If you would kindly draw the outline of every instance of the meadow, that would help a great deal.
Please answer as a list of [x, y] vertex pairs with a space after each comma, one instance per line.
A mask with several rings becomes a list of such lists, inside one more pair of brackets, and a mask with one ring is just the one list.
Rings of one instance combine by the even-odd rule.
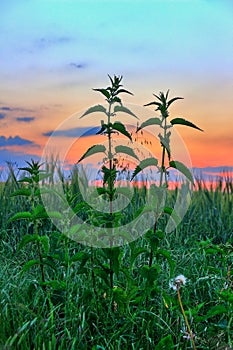
[[[36, 226], [39, 232], [35, 233], [35, 223], [30, 216], [16, 220], [11, 220], [18, 212], [32, 212], [31, 193], [18, 192], [26, 187], [25, 182], [19, 182], [14, 169], [9, 166], [9, 175], [7, 180], [1, 184], [0, 199], [1, 206], [0, 305], [0, 348], [5, 349], [61, 349], [138, 349], [191, 349], [192, 347], [177, 296], [177, 291], [169, 287], [171, 279], [181, 274], [187, 278], [187, 282], [180, 290], [183, 307], [193, 333], [197, 349], [231, 349], [233, 340], [232, 327], [233, 308], [232, 277], [233, 236], [232, 181], [230, 177], [225, 176], [226, 186], [220, 180], [216, 187], [205, 188], [203, 181], [197, 181], [188, 210], [181, 224], [172, 233], [164, 234], [167, 217], [162, 217], [155, 236], [146, 235], [124, 246], [110, 249], [94, 248], [82, 245], [70, 239], [56, 228], [47, 217], [39, 214]], [[77, 185], [77, 171], [73, 171], [68, 182], [59, 172], [68, 198], [75, 198], [75, 206], [85, 216], [87, 212]], [[144, 201], [146, 188], [135, 189], [135, 205], [140, 207]], [[168, 201], [174, 202], [177, 191], [169, 191]], [[40, 197], [35, 199], [40, 204]]]
[[[106, 144], [93, 145], [83, 154], [78, 163], [97, 153], [102, 153], [103, 160], [101, 169], [102, 185], [97, 188], [94, 197], [87, 178], [80, 173], [83, 166], [76, 164], [66, 176], [59, 164], [50, 161], [42, 164], [35, 160], [27, 161], [19, 171], [8, 163], [8, 178], [1, 184], [0, 191], [1, 250], [0, 265], [0, 349], [35, 350], [115, 350], [184, 349], [229, 350], [233, 348], [233, 290], [232, 273], [233, 239], [232, 183], [231, 174], [220, 177], [217, 183], [207, 184], [201, 179], [195, 180], [186, 165], [173, 157], [170, 140], [174, 124], [182, 125], [201, 131], [194, 123], [180, 117], [169, 120], [169, 106], [181, 97], [168, 98], [169, 91], [155, 95], [156, 100], [147, 104], [155, 106], [160, 115], [138, 124], [136, 132], [151, 126], [159, 127], [158, 138], [162, 156], [146, 158], [140, 161], [131, 134], [123, 123], [114, 120], [117, 113], [125, 113], [138, 119], [134, 113], [123, 105], [119, 94], [130, 92], [121, 87], [122, 76], [109, 77], [111, 86], [94, 90], [104, 95], [108, 107], [97, 105], [88, 109], [80, 118], [96, 112], [104, 114], [98, 133], [106, 136]], [[122, 154], [128, 159], [137, 159], [137, 165], [130, 175], [131, 184], [147, 167], [158, 176], [158, 183], [150, 186], [133, 187], [129, 203], [121, 210], [115, 210], [114, 203], [123, 195], [128, 198], [128, 188], [118, 188], [118, 175], [129, 168], [120, 165]], [[186, 189], [196, 186], [183, 220], [179, 220], [176, 203], [179, 195], [180, 207], [185, 206]], [[169, 174], [173, 168], [187, 179], [178, 186], [169, 190]], [[113, 142], [116, 135], [120, 134], [131, 142], [127, 146]], [[85, 191], [97, 203], [96, 209], [82, 197]], [[168, 219], [172, 219], [175, 225], [172, 231], [166, 229]], [[131, 222], [137, 223], [129, 230], [124, 228]], [[115, 232], [121, 233], [120, 241], [116, 242]], [[143, 210], [151, 214], [141, 219]], [[143, 233], [132, 237], [135, 230]]]

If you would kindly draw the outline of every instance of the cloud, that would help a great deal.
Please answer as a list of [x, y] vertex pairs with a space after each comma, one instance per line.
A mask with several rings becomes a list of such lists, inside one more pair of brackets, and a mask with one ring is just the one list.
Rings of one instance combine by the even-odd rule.
[[0, 119], [4, 119], [6, 115], [5, 113], [0, 113]]
[[222, 177], [224, 178], [226, 174], [230, 174], [233, 175], [233, 166], [219, 166], [217, 167], [209, 167], [199, 168], [195, 167], [191, 170], [193, 170], [194, 177], [195, 177], [198, 179], [207, 180], [214, 179]]
[[10, 112], [14, 111], [19, 112], [33, 112], [33, 110], [25, 108], [17, 107], [2, 106], [1, 108], [0, 106], [0, 109], [1, 111]]
[[13, 109], [9, 107], [5, 106], [4, 106], [0, 108], [0, 110], [5, 111], [12, 111]]
[[70, 66], [77, 69], [82, 69], [86, 68], [87, 65], [84, 63], [78, 63], [73, 62], [69, 63], [69, 65]]
[[64, 130], [50, 131], [43, 134], [43, 136], [62, 137], [83, 137], [96, 135], [96, 133], [101, 129], [98, 127], [91, 127], [93, 128], [87, 127], [77, 127], [79, 128], [75, 128]]
[[31, 154], [27, 154], [24, 152], [14, 152], [10, 150], [4, 149], [0, 149], [0, 167], [4, 169], [6, 169], [6, 174], [1, 173], [0, 176], [1, 176], [1, 180], [3, 180], [2, 178], [3, 176], [7, 178], [7, 163], [10, 163], [16, 166], [16, 168], [20, 167], [25, 166], [25, 161], [31, 161], [31, 159], [35, 160], [39, 160], [39, 158], [37, 155]]
[[36, 46], [40, 49], [45, 49], [50, 47], [59, 45], [64, 44], [70, 43], [72, 40], [73, 39], [67, 36], [63, 36], [65, 37], [44, 37], [40, 38], [35, 42]]
[[0, 147], [13, 146], [19, 146], [30, 145], [34, 145], [34, 142], [30, 140], [24, 139], [18, 136], [13, 137], [11, 136], [8, 138], [7, 138], [4, 136], [0, 136]]
[[30, 122], [36, 119], [35, 118], [35, 117], [17, 117], [16, 120], [20, 122]]

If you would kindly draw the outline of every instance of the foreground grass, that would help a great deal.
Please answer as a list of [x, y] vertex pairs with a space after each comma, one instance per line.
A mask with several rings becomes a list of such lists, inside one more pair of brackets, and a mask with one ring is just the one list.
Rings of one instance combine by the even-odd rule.
[[[176, 292], [169, 288], [169, 280], [181, 273], [187, 277], [188, 283], [181, 291], [183, 305], [193, 333], [197, 349], [231, 349], [233, 339], [232, 328], [233, 320], [232, 271], [233, 219], [231, 195], [230, 191], [223, 193], [222, 188], [212, 192], [202, 188], [194, 193], [190, 207], [180, 227], [160, 240], [159, 247], [170, 253], [172, 264], [162, 256], [153, 257], [154, 270], [149, 269], [149, 276], [145, 274], [150, 256], [150, 248], [147, 240], [143, 237], [123, 247], [118, 258], [119, 264], [118, 273], [114, 273], [114, 288], [110, 287], [104, 271], [109, 268], [104, 250], [85, 247], [68, 239], [60, 233], [48, 222], [43, 226], [43, 233], [49, 237], [49, 251], [46, 257], [47, 264], [45, 269], [46, 285], [41, 283], [38, 265], [30, 269], [25, 269], [25, 265], [31, 259], [35, 258], [34, 246], [30, 244], [19, 250], [19, 245], [24, 235], [31, 232], [26, 222], [19, 222], [9, 225], [6, 220], [28, 203], [25, 199], [13, 198], [9, 199], [9, 195], [17, 184], [12, 181], [1, 191], [2, 223], [0, 251], [0, 349], [52, 349], [104, 349], [108, 350], [125, 349], [192, 349], [191, 343], [187, 336], [186, 329], [177, 298]], [[155, 279], [150, 279], [152, 272], [156, 274]], [[161, 231], [166, 223], [161, 222]]]

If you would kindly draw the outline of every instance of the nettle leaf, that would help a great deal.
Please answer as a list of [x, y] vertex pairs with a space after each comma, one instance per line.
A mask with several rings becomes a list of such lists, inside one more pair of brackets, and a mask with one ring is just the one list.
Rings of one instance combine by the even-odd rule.
[[39, 240], [40, 236], [37, 234], [28, 234], [24, 235], [19, 245], [18, 250], [20, 250], [26, 246], [28, 244], [32, 242], [37, 242]]
[[168, 132], [166, 136], [167, 137], [163, 137], [160, 133], [158, 136], [160, 140], [161, 144], [166, 150], [168, 157], [169, 161], [171, 157], [170, 142], [170, 138], [171, 132]]
[[175, 124], [188, 126], [199, 130], [202, 131], [204, 131], [191, 122], [186, 120], [182, 118], [175, 118], [173, 119], [169, 122], [173, 125], [175, 125]]
[[85, 112], [84, 113], [80, 118], [80, 119], [89, 114], [97, 112], [101, 112], [106, 114], [107, 116], [107, 112], [104, 106], [100, 105], [96, 105], [92, 107], [91, 107]]
[[137, 119], [139, 119], [131, 110], [121, 105], [118, 105], [114, 107], [114, 113], [121, 112], [126, 113], [136, 118]]
[[124, 89], [119, 89], [118, 91], [117, 89], [117, 94], [122, 93], [126, 93], [132, 95], [134, 94], [129, 91]]
[[116, 96], [110, 100], [112, 101], [110, 102], [115, 103], [121, 103], [121, 99], [118, 97]]
[[120, 146], [116, 146], [115, 149], [116, 153], [123, 153], [128, 155], [134, 158], [138, 159], [137, 155], [134, 153], [133, 149], [127, 146], [118, 145]]
[[[34, 170], [28, 167], [20, 167], [19, 170], [26, 171], [30, 173], [32, 175], [34, 172]], [[26, 178], [28, 179], [27, 176]], [[22, 179], [21, 180], [22, 182]]]
[[139, 128], [137, 128], [137, 132], [144, 128], [145, 127], [153, 125], [157, 125], [161, 126], [161, 120], [158, 118], [151, 118], [147, 120], [148, 121], [143, 122]]
[[102, 124], [101, 128], [96, 134], [96, 135], [101, 134], [107, 129], [107, 125], [106, 124]]
[[170, 167], [174, 168], [176, 169], [184, 175], [185, 175], [185, 176], [194, 186], [194, 180], [191, 172], [182, 162], [176, 161], [170, 161], [169, 163]]
[[[175, 97], [173, 98], [167, 102], [167, 108], [175, 101], [180, 99], [184, 99], [181, 97]], [[166, 97], [167, 99], [168, 94]]]
[[24, 177], [18, 180], [19, 183], [23, 183], [26, 182], [32, 184], [33, 181], [32, 178], [26, 177]]
[[39, 240], [41, 243], [43, 247], [46, 254], [48, 254], [50, 248], [49, 237], [46, 235], [42, 236], [41, 237], [40, 235]]
[[102, 152], [104, 153], [106, 151], [106, 147], [103, 145], [93, 145], [95, 146], [91, 146], [78, 161], [77, 163], [78, 163], [84, 159], [88, 157], [97, 153], [101, 153]]
[[124, 125], [120, 122], [114, 122], [113, 126], [112, 124], [112, 129], [113, 129], [119, 132], [127, 137], [132, 141], [132, 138], [130, 134], [126, 129]]
[[22, 271], [22, 272], [26, 272], [28, 270], [32, 267], [36, 265], [40, 265], [40, 260], [38, 260], [32, 259], [34, 260], [29, 260], [28, 262], [24, 264]]
[[139, 271], [142, 277], [148, 280], [146, 281], [151, 285], [153, 285], [154, 281], [157, 279], [158, 275], [161, 271], [161, 267], [157, 264], [153, 264], [153, 265], [149, 267], [148, 265], [143, 265]]
[[23, 189], [16, 190], [15, 192], [10, 195], [10, 197], [18, 196], [22, 195], [20, 196], [31, 196], [32, 192], [31, 193], [31, 189], [27, 188], [23, 188]]
[[8, 222], [12, 222], [13, 221], [23, 219], [28, 219], [32, 220], [33, 217], [31, 213], [29, 212], [18, 212], [9, 219]]
[[108, 99], [110, 98], [110, 94], [108, 90], [106, 89], [100, 88], [96, 88], [92, 90], [97, 91], [101, 93]]
[[41, 205], [37, 205], [33, 211], [33, 218], [36, 219], [43, 219], [48, 218], [48, 216], [47, 212], [46, 212], [44, 207]]
[[152, 157], [150, 158], [149, 158], [142, 160], [138, 166], [136, 168], [133, 173], [131, 180], [131, 182], [133, 178], [144, 169], [147, 167], [152, 166], [157, 166], [158, 164], [158, 160], [156, 158]]
[[[161, 103], [153, 101], [153, 102], [148, 103], [143, 106], [146, 106], [157, 105], [159, 108], [161, 105]], [[156, 96], [156, 95], [155, 94], [155, 96]]]
[[106, 168], [108, 167], [103, 166], [102, 169], [102, 171], [104, 174], [103, 182], [104, 184], [108, 182], [108, 180], [111, 181], [115, 181], [116, 177], [117, 171], [115, 168], [111, 169]]
[[139, 255], [146, 253], [147, 253], [147, 248], [139, 247], [135, 247], [137, 248], [132, 249], [130, 259], [130, 268], [132, 268], [135, 262]]

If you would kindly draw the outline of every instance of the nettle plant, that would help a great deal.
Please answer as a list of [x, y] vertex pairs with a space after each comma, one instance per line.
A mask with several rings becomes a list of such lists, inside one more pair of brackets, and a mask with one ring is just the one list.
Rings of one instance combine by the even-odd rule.
[[[123, 77], [114, 75], [113, 77], [109, 76], [111, 85], [105, 88], [98, 88], [93, 90], [101, 93], [105, 98], [107, 103], [107, 108], [103, 105], [97, 105], [90, 108], [79, 118], [82, 118], [93, 113], [99, 112], [104, 114], [106, 120], [101, 120], [101, 125], [97, 135], [105, 135], [107, 138], [107, 145], [100, 144], [91, 146], [79, 160], [78, 163], [88, 157], [98, 153], [103, 153], [103, 164], [101, 168], [103, 183], [103, 187], [97, 187], [98, 195], [104, 197], [104, 200], [107, 200], [109, 204], [109, 210], [106, 212], [96, 212], [90, 215], [91, 224], [108, 229], [107, 234], [111, 236], [111, 228], [114, 234], [114, 227], [119, 227], [122, 216], [120, 212], [113, 210], [113, 200], [117, 197], [116, 184], [118, 171], [117, 169], [119, 154], [125, 154], [138, 160], [138, 158], [131, 147], [123, 145], [113, 145], [113, 137], [115, 134], [122, 135], [132, 143], [132, 137], [122, 122], [115, 120], [117, 112], [122, 112], [130, 115], [138, 119], [136, 115], [133, 112], [123, 105], [120, 96], [123, 93], [133, 95], [132, 93], [124, 89], [121, 83]], [[110, 277], [110, 287], [113, 288], [113, 275], [119, 273], [119, 269], [120, 247], [114, 247], [114, 238], [110, 238], [109, 249], [103, 249], [102, 251], [107, 259], [109, 259], [109, 265], [104, 270]]]
[[46, 285], [50, 283], [46, 278], [46, 268], [55, 268], [50, 258], [49, 259], [50, 243], [49, 236], [44, 233], [43, 227], [49, 219], [53, 217], [61, 220], [62, 216], [57, 212], [46, 212], [41, 199], [41, 193], [40, 182], [50, 177], [50, 174], [40, 168], [43, 166], [37, 161], [31, 160], [31, 162], [26, 161], [27, 166], [18, 169], [24, 172], [24, 176], [16, 182], [21, 185], [19, 189], [12, 193], [10, 197], [23, 196], [28, 197], [29, 205], [26, 211], [18, 212], [9, 219], [9, 223], [20, 220], [25, 220], [28, 224], [28, 229], [23, 236], [18, 248], [18, 252], [22, 250], [24, 247], [29, 246], [32, 250], [32, 254], [31, 259], [24, 264], [22, 271], [24, 273], [30, 269], [38, 266], [40, 273], [40, 278], [37, 283], [41, 285], [44, 290], [46, 290]]
[[114, 76], [113, 78], [109, 76], [111, 85], [106, 88], [92, 89], [99, 92], [106, 97], [107, 107], [101, 105], [97, 105], [88, 109], [80, 118], [82, 118], [92, 113], [100, 112], [104, 114], [107, 120], [101, 120], [100, 130], [95, 134], [104, 135], [107, 137], [107, 146], [100, 144], [91, 146], [79, 160], [78, 163], [88, 157], [98, 153], [103, 153], [103, 164], [101, 168], [103, 183], [103, 187], [97, 187], [98, 194], [108, 200], [109, 204], [109, 208], [108, 213], [98, 217], [98, 225], [103, 224], [103, 227], [110, 228], [116, 227], [119, 223], [120, 218], [119, 213], [114, 212], [113, 207], [113, 201], [117, 195], [115, 183], [116, 185], [118, 171], [117, 166], [119, 159], [119, 154], [125, 154], [138, 160], [137, 156], [134, 152], [132, 148], [124, 145], [119, 145], [113, 146], [113, 135], [118, 134], [122, 135], [132, 142], [132, 137], [122, 122], [118, 121], [114, 121], [117, 112], [121, 112], [126, 113], [138, 119], [136, 115], [122, 104], [122, 101], [119, 95], [125, 93], [133, 95], [131, 92], [122, 88], [122, 76]]
[[159, 182], [158, 186], [152, 184], [151, 188], [152, 196], [154, 196], [153, 204], [154, 202], [154, 227], [146, 233], [146, 237], [151, 247], [149, 266], [152, 266], [153, 255], [158, 249], [158, 245], [159, 239], [163, 238], [164, 234], [159, 230], [157, 225], [161, 214], [165, 213], [171, 216], [175, 223], [178, 223], [180, 220], [173, 208], [167, 207], [166, 208], [164, 198], [168, 187], [169, 171], [172, 167], [184, 175], [191, 184], [194, 185], [194, 180], [191, 171], [181, 162], [172, 158], [171, 142], [172, 129], [174, 125], [181, 125], [193, 128], [202, 131], [204, 131], [191, 122], [183, 118], [176, 118], [169, 120], [169, 108], [171, 104], [180, 99], [184, 99], [181, 97], [175, 97], [168, 100], [169, 90], [165, 94], [161, 91], [158, 96], [154, 94], [156, 100], [144, 105], [145, 106], [156, 106], [155, 112], [160, 111], [160, 116], [151, 118], [142, 123], [137, 129], [137, 132], [147, 127], [156, 125], [160, 127], [160, 132], [156, 135], [159, 139], [161, 147], [161, 163], [157, 158], [153, 157], [142, 160], [140, 164], [136, 168], [132, 176], [132, 180], [143, 170], [149, 166], [153, 166], [157, 168], [156, 173], [159, 173]]

